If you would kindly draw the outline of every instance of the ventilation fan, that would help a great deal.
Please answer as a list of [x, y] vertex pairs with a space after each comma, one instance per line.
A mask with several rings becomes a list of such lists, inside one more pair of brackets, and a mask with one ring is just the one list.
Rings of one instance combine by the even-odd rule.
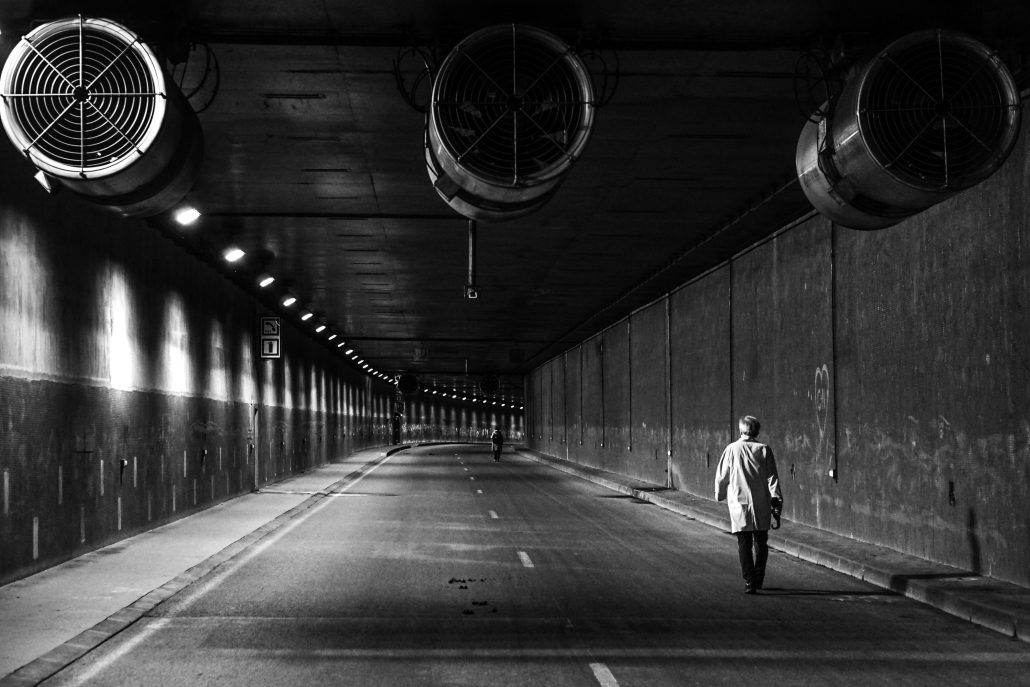
[[189, 191], [202, 154], [202, 135], [197, 117], [176, 87], [167, 80], [155, 55], [132, 31], [109, 20], [79, 17], [43, 24], [24, 37], [10, 54], [0, 75], [0, 121], [13, 144], [49, 179], [124, 215], [147, 216], [169, 209]]
[[522, 25], [497, 25], [473, 33], [452, 50], [441, 65], [432, 87], [426, 142], [427, 170], [436, 190], [453, 209], [470, 219], [506, 220], [522, 216], [544, 205], [553, 195], [586, 145], [592, 129], [594, 112], [593, 93], [588, 72], [579, 57], [561, 40], [542, 30]]
[[408, 373], [402, 373], [397, 378], [396, 385], [399, 392], [404, 395], [413, 395], [418, 393], [421, 387], [421, 383], [420, 378], [416, 375]]
[[910, 34], [889, 45], [848, 80], [827, 116], [815, 118], [805, 125], [798, 143], [796, 165], [801, 186], [815, 208], [835, 222], [855, 229], [876, 229], [889, 226], [988, 178], [1001, 166], [1013, 148], [1020, 128], [1019, 92], [1004, 64], [986, 46], [963, 34], [942, 30], [930, 30]]

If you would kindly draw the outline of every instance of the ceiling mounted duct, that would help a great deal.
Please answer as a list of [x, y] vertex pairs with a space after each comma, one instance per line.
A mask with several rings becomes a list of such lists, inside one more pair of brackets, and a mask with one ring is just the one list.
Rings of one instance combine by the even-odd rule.
[[109, 20], [79, 17], [43, 24], [24, 37], [11, 52], [0, 74], [0, 121], [12, 142], [48, 179], [125, 216], [151, 216], [172, 208], [190, 189], [202, 156], [202, 133], [195, 113], [177, 87], [166, 77], [155, 54], [133, 32]]
[[928, 30], [907, 35], [886, 47], [848, 79], [837, 99], [804, 126], [797, 148], [796, 165], [801, 187], [814, 207], [833, 222], [856, 229], [877, 229], [890, 226], [988, 178], [1002, 165], [1014, 146], [1020, 127], [1020, 95], [1007, 68], [989, 48], [965, 35], [943, 30]]
[[500, 380], [498, 376], [494, 375], [486, 375], [480, 379], [479, 384], [481, 391], [485, 394], [494, 394], [498, 392], [500, 388]]
[[421, 385], [420, 378], [416, 375], [408, 373], [405, 373], [398, 376], [396, 384], [399, 392], [405, 395], [413, 395], [419, 392]]
[[444, 60], [434, 81], [428, 115], [426, 158], [428, 174], [441, 197], [455, 210], [469, 219], [498, 221], [520, 217], [538, 209], [552, 197], [587, 144], [591, 132], [595, 108], [590, 77], [582, 61], [565, 42], [544, 31], [524, 25], [497, 25], [480, 30], [459, 43]]

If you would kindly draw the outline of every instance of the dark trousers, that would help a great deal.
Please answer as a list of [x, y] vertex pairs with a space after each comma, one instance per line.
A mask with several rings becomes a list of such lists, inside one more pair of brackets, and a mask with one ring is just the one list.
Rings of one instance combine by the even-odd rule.
[[768, 532], [764, 530], [757, 531], [744, 531], [736, 533], [738, 541], [738, 549], [741, 568], [746, 585], [761, 588], [763, 583], [768, 555]]

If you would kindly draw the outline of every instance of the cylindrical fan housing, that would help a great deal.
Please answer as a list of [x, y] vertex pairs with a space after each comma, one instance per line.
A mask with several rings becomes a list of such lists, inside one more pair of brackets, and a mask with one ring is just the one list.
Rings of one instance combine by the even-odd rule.
[[796, 158], [797, 173], [803, 189], [813, 206], [838, 224], [858, 229], [876, 229], [894, 224], [988, 178], [1002, 165], [1014, 146], [1020, 127], [1019, 92], [1007, 68], [989, 48], [964, 34], [937, 29], [912, 33], [890, 44], [849, 79], [828, 115], [806, 123], [799, 140]]
[[402, 394], [407, 395], [413, 395], [418, 393], [421, 387], [421, 383], [418, 376], [410, 373], [405, 373], [398, 376], [396, 383], [398, 391]]
[[40, 171], [70, 190], [126, 216], [151, 216], [172, 208], [191, 188], [202, 158], [203, 140], [199, 120], [180, 91], [166, 76], [152, 50], [133, 31], [106, 19], [75, 17], [47, 23], [27, 34], [9, 55], [0, 74], [0, 120], [10, 140]]
[[458, 44], [442, 63], [433, 84], [425, 143], [428, 175], [442, 198], [455, 210], [469, 219], [500, 221], [520, 217], [538, 209], [552, 197], [588, 143], [594, 116], [593, 91], [588, 71], [574, 51], [557, 37], [537, 28], [521, 25], [498, 25], [479, 30]]

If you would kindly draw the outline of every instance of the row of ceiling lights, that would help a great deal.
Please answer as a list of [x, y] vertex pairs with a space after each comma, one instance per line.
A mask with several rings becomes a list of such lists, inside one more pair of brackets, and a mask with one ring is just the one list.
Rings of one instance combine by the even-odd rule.
[[[390, 382], [396, 382], [395, 377], [379, 371], [362, 359], [359, 353], [352, 347], [348, 347], [346, 341], [339, 339], [339, 334], [330, 330], [327, 324], [319, 319], [314, 329], [314, 334], [325, 335], [326, 342], [335, 342], [336, 349], [346, 349], [339, 352], [350, 358], [353, 363], [363, 371], [373, 377]], [[185, 206], [173, 213], [173, 219], [180, 225], [185, 227], [194, 224], [202, 215], [197, 209], [190, 206]], [[245, 257], [246, 253], [243, 249], [233, 243], [222, 251], [222, 258], [228, 263], [232, 264], [237, 263]], [[289, 309], [296, 305], [299, 299], [287, 290], [278, 301], [283, 308]], [[266, 272], [259, 275], [256, 282], [260, 289], [268, 289], [275, 281], [275, 277]], [[301, 322], [306, 323], [313, 319], [315, 314], [311, 311], [305, 309], [299, 317]]]
[[465, 401], [503, 407], [521, 411], [524, 407], [513, 402], [509, 403], [492, 399], [481, 398], [477, 397], [471, 397], [466, 394], [459, 395], [455, 390], [442, 390], [430, 387], [423, 387], [423, 393], [442, 396], [445, 398], [451, 398], [457, 400]]
[[[522, 411], [524, 407], [513, 402], [509, 403], [501, 401], [458, 394], [455, 389], [450, 391], [427, 387], [422, 392], [465, 402], [497, 406]], [[360, 357], [353, 347], [346, 347], [342, 354], [348, 356], [354, 364], [371, 376], [393, 383], [397, 382], [398, 376], [392, 376], [375, 369]], [[174, 220], [183, 227], [190, 226], [200, 219], [201, 214], [197, 209], [190, 206], [184, 206], [173, 214]], [[223, 249], [222, 256], [227, 263], [236, 264], [245, 257], [246, 252], [234, 243]], [[320, 321], [314, 329], [315, 335], [327, 332], [326, 341], [332, 342], [339, 338], [339, 334], [330, 330], [324, 322]], [[256, 284], [261, 289], [266, 289], [275, 282], [275, 278], [271, 273], [263, 272], [257, 277]], [[296, 305], [298, 298], [286, 290], [279, 301], [280, 306], [288, 309]], [[305, 323], [314, 318], [314, 312], [304, 311], [299, 319]], [[344, 349], [346, 342], [342, 339], [335, 344], [337, 349]]]

